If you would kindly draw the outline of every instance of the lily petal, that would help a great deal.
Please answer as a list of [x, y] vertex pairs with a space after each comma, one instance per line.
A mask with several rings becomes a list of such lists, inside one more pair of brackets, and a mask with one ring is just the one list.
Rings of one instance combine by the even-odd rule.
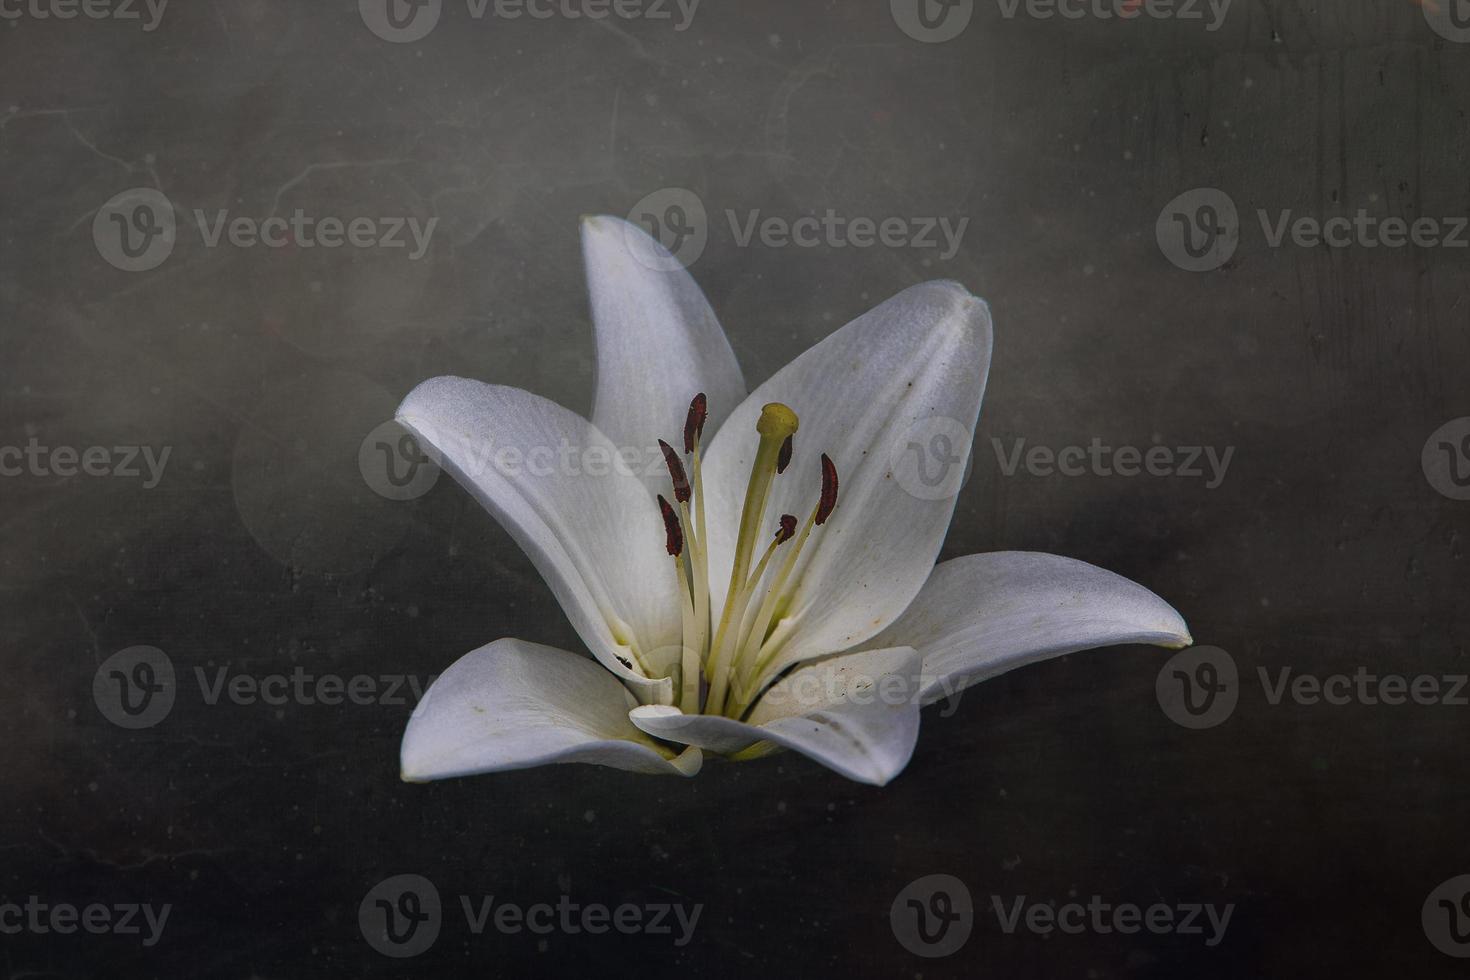
[[[707, 437], [713, 435], [724, 418], [745, 398], [746, 390], [740, 368], [714, 312], [692, 277], [661, 244], [633, 224], [607, 215], [583, 219], [582, 240], [597, 348], [597, 368], [593, 423], [619, 446], [636, 448], [657, 462], [659, 438], [676, 443], [693, 396], [702, 391], [708, 395]], [[644, 480], [661, 490], [667, 478], [659, 465]]]
[[925, 705], [1010, 670], [1057, 656], [1109, 645], [1149, 644], [1181, 649], [1194, 642], [1181, 615], [1148, 589], [1116, 574], [1078, 560], [1043, 553], [1001, 552], [966, 556], [939, 564], [911, 606], [895, 623], [869, 642], [874, 647], [907, 644], [917, 648], [924, 657]]
[[774, 685], [751, 713], [749, 723], [712, 715], [686, 715], [672, 705], [644, 705], [630, 712], [632, 723], [651, 735], [720, 753], [759, 755], [778, 747], [794, 750], [854, 781], [884, 786], [904, 768], [912, 754], [919, 728], [921, 657], [909, 647], [842, 655], [799, 669]]
[[633, 688], [642, 702], [666, 701], [672, 698], [672, 685], [666, 676], [680, 657], [680, 611], [675, 570], [663, 550], [664, 534], [657, 507], [633, 469], [619, 463], [611, 442], [585, 419], [551, 401], [522, 390], [453, 377], [439, 377], [422, 383], [409, 394], [397, 412], [398, 421], [438, 451], [439, 460], [514, 537], [547, 581], [578, 634], [601, 663]]
[[645, 773], [695, 775], [703, 762], [698, 749], [677, 755], [657, 745], [628, 721], [628, 711], [637, 701], [614, 677], [592, 660], [564, 650], [514, 639], [501, 639], [466, 655], [449, 667], [432, 685], [412, 715], [402, 740], [401, 761], [403, 779], [416, 782], [557, 763], [585, 762]]
[[827, 524], [813, 532], [793, 580], [798, 583], [786, 614], [771, 638], [782, 643], [765, 675], [770, 677], [791, 664], [859, 644], [892, 623], [914, 598], [931, 571], [953, 513], [956, 493], [934, 494], [902, 475], [901, 465], [917, 443], [924, 454], [932, 437], [943, 434], [956, 485], [967, 459], [990, 364], [992, 343], [989, 307], [958, 284], [939, 281], [909, 288], [818, 343], [757, 389], [733, 414], [715, 437], [703, 467], [710, 512], [711, 581], [716, 603], [723, 601], [733, 554], [742, 496], [757, 445], [755, 423], [765, 402], [783, 402], [800, 416], [793, 464], [773, 485], [767, 516], [772, 529], [782, 512], [805, 518], [820, 494], [819, 453], [829, 454], [839, 471], [841, 488], [836, 509]]

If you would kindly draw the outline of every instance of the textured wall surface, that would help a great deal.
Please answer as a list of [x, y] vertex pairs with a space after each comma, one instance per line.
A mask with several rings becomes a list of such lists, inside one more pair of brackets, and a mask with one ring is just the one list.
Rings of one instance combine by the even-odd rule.
[[[1462, 976], [1470, 939], [1468, 788], [1465, 528], [1470, 524], [1470, 230], [1470, 6], [1465, 0], [1195, 3], [993, 0], [623, 1], [624, 19], [587, 0], [517, 4], [394, 1], [397, 28], [375, 0], [177, 0], [168, 4], [0, 0], [0, 823], [0, 974], [17, 977], [744, 976], [1212, 977]], [[1024, 549], [1071, 555], [1130, 576], [1173, 603], [1232, 680], [1233, 711], [1192, 729], [1164, 711], [1168, 652], [1131, 646], [1049, 660], [966, 691], [955, 709], [928, 708], [912, 763], [885, 789], [855, 785], [795, 754], [743, 765], [711, 760], [693, 781], [566, 765], [416, 786], [398, 780], [398, 741], [421, 688], [463, 653], [506, 635], [575, 649], [579, 640], [526, 556], [452, 479], [388, 490], [375, 431], [415, 383], [444, 373], [521, 386], [588, 413], [595, 366], [577, 229], [585, 212], [658, 221], [707, 293], [752, 384], [880, 300], [924, 279], [956, 279], [992, 304], [996, 349], [971, 465], [942, 556]], [[473, 928], [487, 897], [496, 903], [703, 907], [692, 936]], [[374, 887], [403, 873], [431, 880], [444, 906], [438, 940], [410, 959], [385, 957], [363, 933]], [[1228, 927], [1120, 932], [1090, 915], [1076, 932], [1005, 925], [1021, 897], [1030, 904], [1230, 908]], [[901, 891], [935, 873], [960, 879], [942, 890], [972, 933], [956, 952], [920, 958], [889, 914]], [[299, 227], [273, 248], [220, 225], [296, 214], [426, 231], [422, 245], [323, 248]], [[109, 657], [142, 645], [120, 663], [172, 667], [174, 700], [162, 716], [130, 715], [109, 704]], [[360, 704], [230, 694], [279, 676], [375, 680]], [[1096, 447], [1169, 447], [1171, 466], [1127, 477]], [[1439, 695], [1392, 705], [1362, 675], [1435, 678]], [[112, 926], [67, 932], [37, 906], [107, 906]], [[1302, 676], [1354, 679], [1337, 705], [1278, 688]], [[805, 245], [746, 229], [832, 215]], [[126, 905], [171, 908], [162, 928], [117, 929]], [[1027, 460], [1030, 450], [1089, 450], [1069, 474]], [[854, 241], [853, 218], [903, 227], [887, 244]]]

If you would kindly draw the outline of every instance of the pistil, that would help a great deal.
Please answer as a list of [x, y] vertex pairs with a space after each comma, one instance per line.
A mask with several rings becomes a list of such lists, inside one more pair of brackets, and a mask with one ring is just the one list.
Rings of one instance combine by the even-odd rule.
[[760, 440], [752, 466], [742, 512], [726, 599], [707, 668], [710, 681], [710, 689], [706, 707], [707, 713], [720, 712], [725, 700], [733, 654], [734, 638], [728, 635], [732, 621], [738, 634], [749, 597], [748, 581], [752, 556], [769, 493], [783, 446], [799, 427], [799, 420], [790, 407], [774, 402], [764, 406], [756, 425]]

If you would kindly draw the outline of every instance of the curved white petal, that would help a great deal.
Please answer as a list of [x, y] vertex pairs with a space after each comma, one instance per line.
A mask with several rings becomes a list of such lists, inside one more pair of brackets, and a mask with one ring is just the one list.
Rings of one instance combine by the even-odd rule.
[[408, 781], [423, 781], [555, 763], [585, 762], [645, 773], [695, 775], [703, 762], [697, 749], [674, 757], [628, 722], [628, 709], [637, 703], [627, 689], [593, 660], [567, 651], [514, 639], [501, 639], [466, 655], [449, 667], [432, 685], [408, 722], [401, 746], [402, 777]]
[[[772, 640], [785, 638], [767, 676], [793, 663], [861, 643], [891, 623], [913, 599], [930, 572], [949, 524], [980, 406], [991, 356], [991, 319], [986, 304], [953, 282], [931, 282], [907, 289], [814, 346], [756, 390], [728, 419], [711, 445], [704, 468], [710, 515], [711, 584], [717, 603], [723, 601], [744, 491], [757, 444], [755, 423], [765, 402], [784, 402], [800, 416], [791, 467], [774, 482], [766, 523], [773, 530], [780, 514], [789, 513], [804, 521], [819, 497], [821, 453], [831, 456], [839, 473], [840, 491], [836, 511], [825, 525], [814, 530], [801, 559], [793, 602]], [[946, 477], [933, 486], [924, 482], [932, 466]], [[943, 459], [925, 458], [937, 446], [943, 449]]]
[[499, 521], [527, 553], [547, 581], [577, 632], [602, 664], [634, 688], [642, 701], [668, 701], [673, 687], [665, 676], [679, 659], [680, 616], [674, 566], [664, 550], [664, 531], [656, 504], [632, 468], [619, 461], [609, 440], [585, 419], [551, 401], [522, 390], [453, 377], [438, 377], [418, 385], [398, 408], [397, 419], [437, 452], [435, 456]]
[[874, 647], [904, 644], [917, 648], [924, 658], [925, 705], [976, 683], [1028, 664], [1066, 654], [1109, 645], [1148, 644], [1179, 648], [1193, 643], [1184, 620], [1168, 603], [1137, 583], [1079, 560], [1039, 553], [999, 552], [966, 556], [939, 564], [913, 603], [895, 623], [868, 642]]
[[668, 479], [658, 462], [657, 440], [662, 438], [681, 450], [682, 431], [693, 395], [706, 392], [709, 412], [705, 437], [712, 436], [723, 419], [745, 398], [746, 390], [740, 368], [712, 309], [692, 277], [664, 247], [635, 225], [611, 216], [584, 217], [582, 240], [597, 348], [597, 368], [593, 423], [620, 447], [635, 447], [656, 465], [644, 479], [661, 491]]
[[748, 723], [717, 716], [683, 714], [676, 706], [642, 705], [629, 714], [634, 724], [653, 736], [728, 755], [746, 752], [757, 755], [768, 745], [792, 749], [855, 781], [883, 786], [901, 771], [911, 757], [919, 727], [921, 657], [910, 647], [842, 655], [799, 669], [772, 687], [752, 712]]

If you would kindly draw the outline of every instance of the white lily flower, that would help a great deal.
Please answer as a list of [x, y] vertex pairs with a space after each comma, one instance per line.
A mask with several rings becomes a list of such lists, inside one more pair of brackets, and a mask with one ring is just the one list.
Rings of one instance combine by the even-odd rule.
[[[592, 657], [511, 638], [498, 640], [461, 658], [439, 677], [408, 723], [400, 752], [404, 779], [418, 781], [562, 762], [588, 762], [643, 772], [694, 775], [707, 751], [740, 760], [790, 748], [854, 780], [882, 785], [903, 769], [913, 752], [922, 706], [1024, 664], [1104, 645], [1144, 643], [1177, 648], [1192, 642], [1180, 614], [1148, 590], [1112, 573], [1066, 557], [1014, 552], [973, 555], [935, 565], [956, 503], [953, 492], [935, 500], [905, 491], [893, 470], [916, 426], [947, 419], [974, 431], [991, 358], [991, 320], [986, 304], [952, 281], [910, 287], [827, 337], [748, 395], [739, 366], [709, 304], [686, 271], [658, 243], [619, 218], [586, 218], [582, 234], [599, 360], [591, 421], [527, 391], [452, 377], [427, 380], [406, 397], [397, 415], [524, 548], [552, 589]], [[661, 444], [665, 466], [647, 466], [647, 450]]]

